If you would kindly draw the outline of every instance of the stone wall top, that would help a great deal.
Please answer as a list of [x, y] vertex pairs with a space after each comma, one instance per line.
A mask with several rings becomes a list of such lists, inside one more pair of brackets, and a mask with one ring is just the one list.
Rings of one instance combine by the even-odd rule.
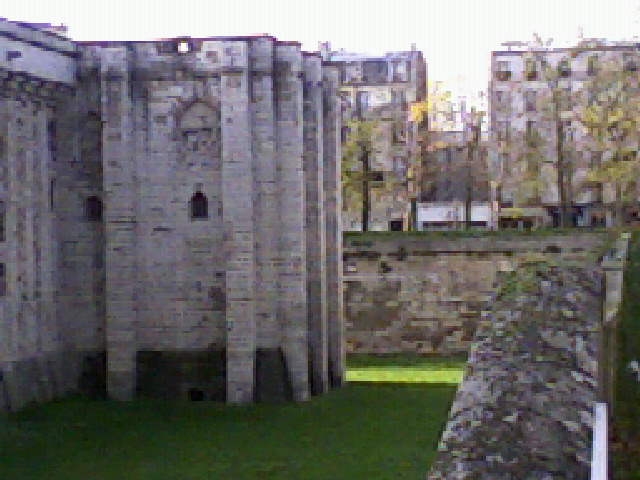
[[25, 24], [14, 23], [0, 18], [0, 69], [14, 73], [19, 73], [42, 80], [62, 83], [70, 85], [75, 83], [77, 49], [75, 43], [61, 36], [36, 29]]
[[590, 232], [586, 231], [569, 234], [547, 234], [543, 235], [527, 234], [500, 234], [482, 233], [471, 236], [441, 236], [436, 234], [394, 235], [387, 232], [361, 234], [348, 234], [344, 236], [345, 257], [379, 254], [385, 255], [394, 253], [401, 249], [408, 255], [455, 253], [519, 253], [526, 252], [563, 253], [588, 251], [596, 249], [602, 245], [607, 236], [605, 232]]
[[133, 80], [179, 80], [185, 75], [199, 77], [218, 76], [222, 74], [248, 70], [256, 74], [271, 74], [278, 66], [273, 64], [275, 49], [302, 54], [300, 42], [280, 41], [269, 35], [251, 36], [208, 37], [204, 38], [181, 37], [148, 41], [110, 41], [78, 42], [82, 57], [83, 68], [95, 66], [99, 57], [96, 52], [102, 49], [124, 48], [128, 52], [129, 62], [133, 70]]
[[27, 23], [21, 22], [13, 22], [0, 17], [0, 37], [20, 41], [44, 49], [61, 53], [70, 56], [76, 56], [76, 44], [71, 40], [63, 36], [42, 29]]
[[439, 454], [428, 476], [429, 480], [459, 478], [490, 479], [588, 479], [593, 418], [593, 404], [597, 395], [597, 357], [601, 295], [601, 276], [596, 267], [586, 268], [568, 267], [560, 268], [537, 264], [513, 274], [503, 285], [503, 289], [493, 308], [477, 331], [464, 380], [457, 393], [439, 448]]

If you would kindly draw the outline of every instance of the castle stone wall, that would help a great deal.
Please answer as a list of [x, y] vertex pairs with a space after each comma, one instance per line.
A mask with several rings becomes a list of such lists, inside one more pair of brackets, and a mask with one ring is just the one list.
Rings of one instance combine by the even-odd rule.
[[[75, 46], [70, 42], [54, 35], [39, 35], [34, 30], [1, 20], [0, 25], [0, 43], [3, 54], [0, 69], [0, 199], [2, 203], [2, 235], [0, 241], [0, 408], [17, 409], [31, 401], [43, 401], [77, 388], [80, 374], [80, 361], [74, 353], [75, 339], [67, 325], [57, 303], [57, 293], [61, 279], [58, 270], [61, 245], [58, 241], [60, 230], [57, 220], [56, 209], [59, 193], [60, 158], [72, 158], [74, 152], [56, 127], [56, 122], [65, 123], [69, 117], [66, 107], [73, 94], [72, 82], [75, 77]], [[33, 45], [37, 39], [41, 47]]]
[[[297, 42], [279, 42], [271, 37], [218, 37], [147, 42], [89, 42], [77, 44], [56, 35], [42, 34], [51, 45], [30, 41], [19, 47], [23, 59], [9, 66], [3, 78], [25, 97], [2, 98], [0, 122], [8, 180], [2, 183], [6, 206], [7, 241], [0, 243], [0, 262], [5, 263], [10, 300], [1, 297], [3, 338], [0, 351], [3, 375], [10, 377], [17, 360], [50, 348], [70, 358], [67, 390], [79, 390], [83, 381], [90, 390], [124, 400], [140, 395], [183, 398], [225, 399], [233, 403], [285, 399], [303, 400], [328, 388], [329, 377], [342, 378], [341, 348], [329, 341], [342, 331], [341, 311], [328, 306], [341, 289], [340, 250], [339, 128], [336, 69], [313, 54], [303, 54]], [[19, 394], [32, 388], [33, 379], [7, 380], [11, 408], [20, 407]], [[52, 100], [40, 107], [33, 89], [44, 86]], [[30, 50], [40, 46], [54, 57], [42, 60], [44, 52]], [[35, 163], [38, 155], [47, 157], [46, 167]], [[40, 34], [24, 25], [25, 36]], [[14, 48], [14, 37], [0, 47]], [[44, 292], [36, 302], [36, 284]]]
[[365, 236], [349, 235], [345, 237], [345, 260], [344, 264], [346, 344], [349, 353], [392, 353], [405, 352], [425, 354], [464, 354], [468, 351], [483, 311], [491, 308], [491, 301], [499, 284], [498, 278], [501, 274], [516, 271], [524, 263], [538, 257], [579, 263], [595, 258], [604, 247], [605, 236], [596, 232], [570, 235], [536, 236], [483, 236], [476, 238], [442, 238], [435, 235], [399, 237], [369, 234]]

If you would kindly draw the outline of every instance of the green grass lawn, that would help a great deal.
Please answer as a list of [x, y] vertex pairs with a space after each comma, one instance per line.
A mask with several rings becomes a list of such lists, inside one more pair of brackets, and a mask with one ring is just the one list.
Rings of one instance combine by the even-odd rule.
[[616, 393], [613, 421], [613, 478], [617, 480], [640, 480], [640, 384], [634, 377], [627, 367], [630, 361], [640, 359], [640, 232], [636, 230], [633, 234], [629, 245], [628, 260], [625, 271], [623, 298], [618, 329], [618, 349]]
[[[356, 358], [349, 370], [349, 377], [363, 366], [380, 368], [374, 376], [406, 383], [353, 383], [304, 403], [234, 407], [205, 402], [169, 402], [142, 400], [124, 403], [70, 399], [30, 408], [16, 414], [0, 416], [0, 480], [145, 479], [293, 479], [422, 479], [434, 457], [438, 439], [456, 388], [454, 380], [458, 378], [446, 362], [428, 362], [398, 357], [394, 359]], [[429, 375], [444, 379], [443, 383], [409, 383], [401, 379], [419, 377], [429, 382]]]
[[347, 381], [354, 382], [381, 382], [404, 383], [436, 383], [456, 385], [462, 381], [464, 367], [466, 360], [461, 357], [445, 358], [427, 357], [403, 355], [392, 355], [376, 356], [364, 355], [360, 356], [352, 355], [349, 359], [349, 367], [347, 371]]

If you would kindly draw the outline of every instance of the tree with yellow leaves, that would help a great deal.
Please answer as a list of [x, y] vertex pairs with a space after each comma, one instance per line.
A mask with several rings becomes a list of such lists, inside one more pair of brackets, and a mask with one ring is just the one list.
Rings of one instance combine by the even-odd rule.
[[352, 120], [346, 123], [347, 132], [346, 139], [342, 147], [342, 177], [343, 204], [345, 210], [356, 209], [357, 205], [361, 205], [361, 219], [362, 231], [367, 231], [369, 222], [371, 181], [371, 156], [374, 150], [374, 142], [380, 127], [379, 122], [372, 120]]
[[[640, 84], [637, 72], [633, 65], [638, 65], [628, 58], [618, 59], [602, 64], [597, 73], [587, 86], [584, 105], [580, 112], [579, 119], [588, 134], [589, 147], [597, 161], [592, 166], [587, 179], [602, 186], [605, 191], [609, 191], [609, 202], [613, 207], [614, 223], [618, 226], [624, 224], [624, 203], [630, 200], [637, 200], [636, 183], [640, 167], [638, 152], [640, 145]], [[635, 62], [640, 59], [635, 54]]]

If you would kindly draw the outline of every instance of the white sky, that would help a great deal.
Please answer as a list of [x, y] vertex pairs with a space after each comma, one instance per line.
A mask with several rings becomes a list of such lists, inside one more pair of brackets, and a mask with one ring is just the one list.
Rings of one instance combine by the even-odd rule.
[[393, 50], [408, 50], [412, 42], [423, 52], [428, 63], [430, 79], [443, 81], [457, 95], [473, 95], [486, 88], [489, 65], [489, 51], [500, 48], [500, 43], [509, 40], [530, 40], [534, 31], [559, 43], [575, 41], [581, 28], [585, 37], [605, 37], [613, 40], [628, 39], [640, 34], [640, 0], [320, 0], [313, 2], [301, 0], [0, 0], [0, 16], [19, 21], [61, 23], [69, 26], [69, 37], [78, 40], [116, 40], [149, 39], [184, 35], [195, 36], [240, 35], [260, 33], [269, 33], [280, 39], [301, 41], [305, 50], [317, 50], [318, 41], [329, 40], [333, 48], [375, 54]]

